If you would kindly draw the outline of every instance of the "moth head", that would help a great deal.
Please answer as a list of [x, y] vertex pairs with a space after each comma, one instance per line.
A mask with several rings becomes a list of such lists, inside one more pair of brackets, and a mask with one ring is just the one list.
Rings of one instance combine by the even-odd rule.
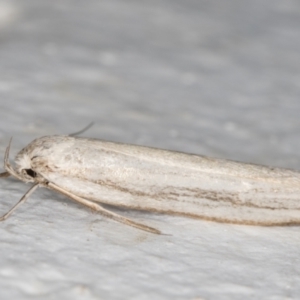
[[16, 170], [15, 170], [22, 180], [26, 182], [47, 182], [47, 180], [49, 173], [54, 171], [57, 169], [57, 165], [56, 161], [63, 157], [61, 154], [64, 150], [69, 148], [72, 144], [74, 139], [67, 136], [46, 136], [37, 139], [33, 141], [20, 151], [17, 155], [15, 160], [16, 166]]
[[25, 182], [36, 182], [38, 178], [39, 177], [37, 173], [34, 169], [34, 167], [32, 163], [32, 158], [26, 153], [22, 152], [23, 150], [16, 156], [16, 171], [22, 178]]

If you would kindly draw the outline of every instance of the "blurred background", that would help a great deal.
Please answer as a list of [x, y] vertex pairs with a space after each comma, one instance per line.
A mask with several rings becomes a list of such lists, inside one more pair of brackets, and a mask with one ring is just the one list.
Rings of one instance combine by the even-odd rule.
[[[93, 120], [94, 124], [83, 136], [175, 150], [262, 164], [300, 169], [299, 113], [300, 105], [300, 2], [293, 0], [240, 0], [184, 0], [139, 1], [53, 0], [0, 0], [0, 152], [3, 156], [10, 137], [14, 136], [12, 153], [14, 154], [34, 138], [50, 134], [68, 134], [81, 129]], [[72, 299], [126, 298], [147, 299], [154, 295], [158, 299], [228, 299], [296, 299], [299, 294], [299, 244], [300, 232], [298, 228], [262, 229], [235, 226], [134, 212], [127, 216], [138, 218], [173, 235], [169, 237], [154, 237], [121, 226], [68, 202], [64, 197], [44, 191], [36, 194], [27, 205], [0, 226], [3, 247], [0, 262], [0, 296], [7, 297], [54, 299], [57, 295]], [[1, 211], [5, 211], [20, 198], [26, 187], [11, 179], [0, 181]], [[93, 232], [88, 226], [99, 219], [103, 222]], [[98, 258], [96, 248], [105, 243], [105, 251]], [[65, 264], [69, 257], [76, 257], [80, 263]], [[114, 262], [125, 263], [120, 270]], [[276, 257], [277, 261], [268, 262], [270, 257]], [[235, 257], [237, 249], [243, 255]], [[48, 242], [38, 240], [43, 236]], [[90, 237], [86, 238], [87, 226]]]
[[149, 145], [269, 164], [289, 166], [300, 166], [296, 135], [300, 127], [299, 108], [300, 71], [299, 49], [300, 39], [299, 22], [300, 6], [297, 1], [191, 1], [73, 1], [22, 1], [0, 1], [0, 118], [2, 122], [0, 129], [1, 141], [6, 141], [10, 135], [19, 135], [32, 137], [53, 133], [61, 134], [75, 131], [94, 120], [95, 126], [85, 135], [101, 138]]

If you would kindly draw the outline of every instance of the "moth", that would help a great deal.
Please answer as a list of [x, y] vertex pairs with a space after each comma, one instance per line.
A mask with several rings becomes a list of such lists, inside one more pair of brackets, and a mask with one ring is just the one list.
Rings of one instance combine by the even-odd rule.
[[39, 187], [44, 187], [62, 194], [114, 220], [154, 233], [159, 234], [159, 230], [124, 217], [102, 206], [103, 204], [137, 210], [178, 215], [220, 222], [240, 224], [272, 226], [300, 224], [300, 172], [286, 169], [269, 167], [170, 151], [153, 148], [71, 136], [55, 135], [38, 138], [29, 144], [16, 155], [14, 168], [9, 162], [10, 141], [5, 153], [4, 166], [6, 171], [0, 175], [2, 177], [12, 176], [24, 182], [34, 183], [28, 191], [13, 208], [1, 217], [0, 221], [4, 220]]

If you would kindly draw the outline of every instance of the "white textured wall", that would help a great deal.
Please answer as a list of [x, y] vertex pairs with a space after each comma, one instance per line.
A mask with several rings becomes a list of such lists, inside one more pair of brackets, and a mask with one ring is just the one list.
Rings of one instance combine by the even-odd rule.
[[[150, 1], [92, 0], [78, 1], [0, 0], [0, 153], [2, 158], [10, 137], [13, 136], [13, 155], [33, 139], [43, 135], [74, 132], [94, 120], [95, 126], [83, 135], [86, 136], [190, 152], [256, 163], [300, 169], [299, 111], [300, 107], [300, 7], [298, 1], [260, 0], [249, 1], [219, 0], [215, 1], [175, 0]], [[231, 299], [300, 299], [300, 227], [268, 228], [220, 224], [198, 220], [130, 211], [119, 212], [171, 235], [156, 236], [111, 221], [71, 202], [63, 196], [40, 189], [32, 198], [0, 226], [0, 299]], [[29, 187], [13, 179], [0, 179], [0, 211], [5, 213]]]

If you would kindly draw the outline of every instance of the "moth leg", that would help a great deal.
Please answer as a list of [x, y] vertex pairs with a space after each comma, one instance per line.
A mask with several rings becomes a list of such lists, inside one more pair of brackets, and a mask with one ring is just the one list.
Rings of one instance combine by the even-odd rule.
[[10, 175], [10, 173], [8, 172], [2, 172], [4, 173], [0, 173], [0, 179], [2, 177], [3, 178], [11, 176]]
[[7, 219], [13, 212], [15, 210], [28, 199], [31, 194], [40, 186], [38, 185], [40, 184], [36, 183], [24, 194], [17, 204], [12, 207], [8, 212], [1, 217], [0, 216], [0, 221], [3, 221]]
[[93, 202], [93, 201], [82, 198], [65, 190], [54, 184], [50, 182], [44, 186], [59, 192], [67, 196], [73, 200], [80, 203], [101, 213], [101, 214], [114, 220], [139, 229], [149, 232], [157, 234], [161, 234], [162, 233], [158, 230], [154, 228], [136, 222], [132, 220], [120, 215], [113, 212], [104, 208], [100, 205]]

